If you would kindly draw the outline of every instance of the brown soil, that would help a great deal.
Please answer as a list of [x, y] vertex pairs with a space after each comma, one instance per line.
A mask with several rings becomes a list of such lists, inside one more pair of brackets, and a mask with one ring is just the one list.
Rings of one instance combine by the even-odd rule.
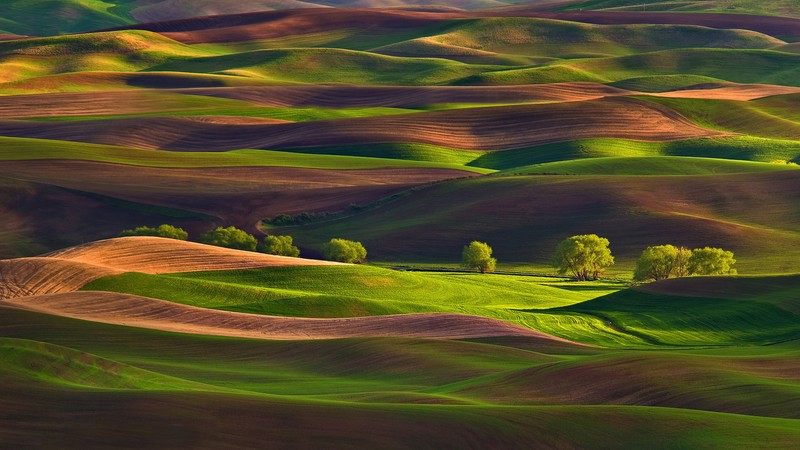
[[594, 137], [602, 137], [657, 141], [664, 141], [716, 136], [722, 133], [700, 128], [666, 107], [627, 98], [606, 98], [591, 101], [478, 108], [398, 115], [257, 126], [240, 126], [225, 124], [204, 124], [177, 118], [139, 118], [92, 121], [40, 123], [10, 121], [0, 122], [0, 135], [78, 141], [143, 148], [183, 151], [200, 151], [260, 148], [270, 149], [397, 142], [413, 142], [476, 150], [501, 150], [534, 146], [548, 143]]
[[212, 310], [173, 303], [166, 301], [124, 294], [101, 292], [84, 291], [69, 293], [28, 297], [6, 300], [4, 304], [32, 311], [99, 322], [185, 333], [283, 340], [318, 339], [328, 339], [365, 336], [452, 339], [459, 339], [504, 336], [522, 336], [539, 338], [546, 341], [570, 342], [519, 326], [488, 318], [456, 314], [411, 314], [332, 319], [321, 319], [267, 316]]
[[609, 96], [626, 95], [632, 92], [596, 83], [584, 82], [565, 82], [548, 84], [517, 86], [427, 86], [421, 87], [397, 86], [289, 86], [198, 89], [177, 90], [173, 91], [185, 94], [211, 96], [241, 100], [262, 106], [279, 107], [306, 107], [311, 106], [334, 107], [388, 107], [413, 108], [439, 104], [476, 103], [562, 102], [591, 100]]
[[690, 88], [661, 93], [647, 94], [654, 96], [678, 98], [688, 98], [741, 101], [747, 101], [772, 96], [800, 93], [800, 88], [784, 86], [754, 84], [750, 85], [746, 84], [725, 84], [705, 85], [701, 85]]
[[477, 175], [475, 173], [448, 169], [374, 169], [342, 170], [310, 169], [290, 167], [244, 167], [168, 168], [138, 167], [104, 163], [81, 161], [42, 160], [38, 161], [3, 161], [3, 169], [7, 175], [16, 179], [58, 186], [144, 204], [163, 206], [196, 212], [219, 218], [226, 224], [231, 224], [254, 231], [253, 225], [265, 217], [283, 213], [344, 210], [351, 204], [365, 204], [406, 189], [433, 181]]
[[182, 241], [151, 237], [128, 237], [98, 241], [54, 252], [41, 257], [6, 260], [0, 260], [0, 299], [75, 291], [91, 281], [104, 276], [127, 272], [140, 272], [153, 274], [196, 271], [227, 270], [279, 266], [329, 265], [337, 263], [299, 258], [291, 258], [229, 249]]
[[[423, 87], [401, 86], [307, 86], [235, 87], [171, 89], [158, 92], [137, 90], [125, 91], [73, 92], [27, 95], [0, 96], [0, 119], [9, 119], [153, 113], [190, 110], [182, 100], [182, 95], [198, 95], [243, 101], [255, 105], [269, 107], [380, 107], [417, 108], [441, 104], [479, 104], [576, 102], [623, 96], [644, 94], [589, 82], [567, 82], [546, 84], [517, 86], [427, 86]], [[768, 96], [788, 94], [800, 92], [800, 88], [774, 85], [718, 83], [703, 85], [657, 94], [646, 94], [671, 97], [734, 100], [749, 100]], [[213, 123], [238, 125], [287, 123], [283, 120], [249, 117], [213, 116], [186, 116], [181, 119]]]

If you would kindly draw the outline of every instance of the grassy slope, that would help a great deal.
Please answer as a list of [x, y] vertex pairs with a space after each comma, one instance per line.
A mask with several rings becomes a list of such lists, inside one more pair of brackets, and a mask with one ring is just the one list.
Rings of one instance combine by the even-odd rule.
[[757, 49], [774, 47], [784, 42], [759, 33], [739, 30], [721, 30], [692, 26], [660, 25], [621, 25], [604, 26], [554, 20], [526, 18], [484, 18], [454, 21], [452, 28], [443, 33], [418, 38], [381, 47], [374, 51], [413, 55], [463, 55], [498, 54], [547, 58], [581, 58], [603, 56], [623, 56], [642, 52], [682, 48], [716, 47]]
[[[222, 152], [174, 152], [36, 139], [3, 137], [0, 141], [0, 160], [11, 161], [38, 160], [81, 160], [150, 167], [233, 167], [264, 166], [330, 169], [364, 169], [386, 167], [409, 168], [446, 168], [488, 173], [498, 170], [519, 174], [638, 175], [706, 175], [732, 173], [755, 173], [798, 169], [793, 165], [752, 162], [747, 159], [755, 159], [767, 162], [797, 159], [797, 150], [794, 142], [786, 141], [786, 152], [780, 150], [781, 141], [749, 139], [686, 141], [667, 143], [646, 143], [609, 139], [588, 140], [554, 144], [534, 148], [497, 152], [479, 152], [456, 150], [421, 144], [385, 144], [345, 147], [296, 149], [291, 151], [241, 150]], [[743, 154], [749, 144], [755, 147], [752, 152]], [[763, 149], [771, 153], [757, 154], [755, 149]], [[721, 149], [711, 153], [714, 144]], [[671, 153], [690, 156], [667, 156]], [[695, 156], [710, 153], [709, 157]]]
[[76, 32], [81, 32], [135, 23], [129, 12], [136, 0], [10, 0], [4, 7], [4, 18], [7, 22], [2, 25], [5, 30], [24, 35], [49, 35]]
[[184, 59], [208, 54], [165, 37], [159, 34], [145, 31], [119, 31], [0, 42], [0, 81], [10, 82], [56, 74], [78, 72], [133, 72], [176, 59]]
[[616, 284], [604, 285], [602, 290], [593, 289], [586, 291], [568, 289], [558, 285], [551, 286], [547, 284], [555, 280], [524, 277], [485, 277], [463, 274], [422, 274], [410, 272], [399, 272], [386, 269], [356, 266], [340, 268], [315, 268], [309, 269], [283, 268], [237, 272], [204, 273], [154, 277], [140, 274], [128, 274], [96, 281], [87, 286], [86, 290], [106, 290], [121, 291], [205, 307], [259, 312], [278, 315], [334, 317], [435, 311], [443, 308], [452, 312], [472, 311], [476, 310], [548, 308], [573, 304], [616, 290]]
[[[723, 284], [735, 283], [742, 294], [735, 297], [716, 294], [704, 294], [710, 297], [670, 294], [668, 290], [662, 293], [644, 292], [636, 289], [623, 291], [576, 305], [565, 307], [558, 310], [591, 314], [611, 321], [632, 333], [644, 335], [656, 343], [679, 345], [689, 342], [704, 342], [710, 345], [723, 345], [762, 344], [797, 340], [800, 321], [797, 296], [800, 277], [793, 275], [788, 277], [740, 279], [724, 283], [719, 280], [708, 279], [708, 283]], [[674, 285], [686, 284], [685, 280], [675, 280]], [[764, 284], [771, 288], [764, 289]]]
[[[453, 84], [484, 85], [505, 85], [554, 82], [561, 81], [587, 81], [611, 83], [651, 76], [689, 76], [687, 85], [697, 84], [696, 76], [700, 76], [740, 83], [767, 83], [797, 86], [800, 55], [771, 50], [716, 49], [683, 49], [658, 51], [618, 57], [557, 61], [538, 67], [507, 69], [493, 72], [486, 71], [454, 82]], [[665, 80], [675, 87], [675, 78]], [[655, 91], [657, 85], [649, 88]]]
[[461, 246], [473, 239], [483, 240], [493, 246], [500, 261], [546, 264], [558, 242], [568, 235], [592, 232], [609, 237], [621, 268], [628, 268], [644, 247], [662, 242], [670, 242], [691, 246], [713, 245], [733, 249], [738, 255], [742, 273], [785, 273], [795, 270], [791, 249], [800, 238], [794, 225], [798, 212], [794, 203], [796, 171], [758, 174], [681, 177], [526, 176], [514, 177], [488, 177], [444, 183], [388, 203], [378, 208], [335, 221], [271, 231], [291, 234], [306, 246], [316, 247], [334, 235], [363, 241], [375, 260], [457, 261]]
[[[637, 158], [655, 156], [707, 158], [747, 161], [769, 162], [780, 160], [800, 162], [800, 148], [795, 141], [739, 136], [735, 137], [713, 138], [666, 142], [646, 142], [607, 138], [586, 139], [549, 144], [528, 148], [493, 152], [467, 151], [417, 143], [389, 143], [369, 145], [356, 145], [329, 147], [310, 147], [283, 150], [302, 153], [342, 155], [452, 163], [497, 170], [509, 170], [537, 164], [593, 158], [626, 157]], [[747, 168], [757, 171], [768, 166], [739, 165], [740, 170]], [[719, 164], [734, 168], [736, 164], [720, 161]], [[631, 171], [642, 172], [647, 171], [632, 166]], [[697, 170], [684, 166], [691, 173]]]
[[[0, 429], [0, 441], [30, 445], [33, 435], [42, 446], [87, 446], [87, 435], [97, 445], [124, 447], [131, 433], [144, 426], [150, 431], [135, 444], [191, 445], [195, 447], [297, 445], [298, 435], [312, 441], [387, 448], [414, 445], [467, 447], [480, 435], [484, 446], [528, 447], [533, 446], [789, 447], [800, 439], [796, 421], [708, 412], [721, 411], [777, 417], [797, 417], [796, 345], [659, 352], [552, 351], [548, 354], [480, 343], [377, 339], [281, 343], [157, 333], [5, 310], [0, 316], [2, 358], [0, 416], [13, 418], [16, 426]], [[798, 336], [797, 278], [759, 280], [738, 290], [764, 293], [735, 299], [681, 294], [626, 291], [584, 302], [612, 289], [518, 277], [400, 273], [359, 266], [347, 274], [282, 270], [152, 277], [134, 274], [99, 281], [97, 288], [121, 289], [206, 306], [270, 314], [332, 316], [434, 311], [470, 312], [513, 321], [562, 336], [609, 346], [767, 344]], [[1, 73], [5, 80], [87, 70], [131, 71], [149, 68], [198, 71], [181, 82], [211, 71], [271, 82], [296, 82], [290, 71], [321, 64], [326, 70], [302, 74], [303, 82], [338, 81], [383, 84], [442, 83], [497, 69], [442, 60], [385, 58], [368, 53], [333, 50], [250, 51], [240, 55], [209, 46], [187, 47], [144, 34], [121, 33], [95, 42], [72, 38], [27, 48], [7, 47]], [[411, 250], [457, 256], [463, 243], [488, 231], [499, 254], [545, 261], [555, 239], [541, 236], [565, 230], [562, 224], [538, 222], [542, 213], [559, 213], [568, 196], [539, 211], [539, 184], [547, 195], [548, 185], [575, 183], [580, 193], [594, 180], [529, 177], [453, 183], [434, 188], [432, 200], [413, 194], [405, 200], [337, 223], [292, 230], [316, 245], [334, 234], [366, 233], [398, 247], [393, 250], [367, 243], [371, 252], [388, 254], [411, 243]], [[797, 62], [784, 52], [691, 50], [569, 63], [490, 74], [487, 79], [497, 83], [583, 79], [621, 82], [657, 90], [725, 79], [795, 83]], [[386, 157], [504, 169], [577, 156], [649, 155], [714, 156], [765, 161], [798, 158], [794, 135], [761, 124], [753, 133], [785, 140], [738, 138], [659, 144], [597, 139], [489, 154], [401, 144], [303, 151]], [[795, 260], [797, 211], [781, 199], [744, 195], [764, 181], [719, 177], [723, 188], [707, 190], [714, 225], [746, 229], [722, 234], [745, 250], [742, 268], [778, 272]], [[292, 165], [335, 168], [406, 163], [271, 152], [178, 155], [108, 147], [7, 139], [3, 143], [8, 156], [70, 157], [166, 167], [224, 165]], [[581, 161], [552, 169], [590, 173], [685, 173], [784, 169], [788, 167], [671, 158], [656, 162], [649, 159]], [[445, 36], [464, 47], [488, 38], [497, 29], [485, 24]], [[610, 37], [588, 34], [598, 54], [625, 54], [631, 50]], [[794, 103], [775, 100], [756, 109], [796, 122]], [[682, 102], [683, 111], [702, 110], [711, 127], [710, 110], [725, 111], [731, 104]], [[539, 44], [535, 52], [575, 57], [581, 46]], [[619, 191], [601, 183], [597, 198], [618, 197], [638, 181], [621, 176]], [[254, 115], [285, 114], [299, 120], [334, 111], [257, 111]], [[197, 114], [250, 115], [234, 107], [197, 110]], [[648, 237], [618, 246], [627, 261]], [[603, 210], [621, 212], [613, 206], [600, 206], [598, 227], [620, 228], [603, 221]], [[507, 42], [489, 41], [495, 51], [516, 52]], [[626, 209], [626, 217], [637, 219], [652, 212]], [[497, 231], [496, 215], [515, 218]], [[589, 205], [577, 205], [588, 217], [597, 212]], [[764, 290], [763, 285], [789, 285], [787, 289]], [[454, 403], [460, 406], [427, 406], [414, 403]], [[361, 35], [348, 39], [378, 46]], [[29, 205], [12, 198], [11, 209]], [[155, 47], [139, 48], [143, 40], [156, 42]], [[513, 197], [518, 190], [538, 195]], [[753, 115], [736, 116], [746, 125]], [[526, 62], [509, 57], [504, 64]], [[209, 76], [201, 82], [224, 82]], [[607, 404], [667, 406], [659, 408]], [[576, 224], [586, 219], [567, 215]], [[743, 204], [729, 197], [747, 197]], [[55, 211], [58, 220], [72, 221]]]
[[297, 153], [262, 150], [241, 150], [225, 152], [191, 152], [185, 153], [68, 142], [19, 138], [1, 137], [0, 160], [12, 161], [43, 160], [49, 159], [94, 161], [148, 167], [180, 167], [187, 168], [210, 167], [249, 167], [253, 166], [292, 167], [326, 169], [363, 169], [393, 167], [402, 168], [444, 168], [465, 170], [481, 173], [492, 172], [485, 169], [464, 166], [453, 163], [350, 156], [324, 155], [315, 156]]
[[[408, 273], [368, 267], [315, 267], [223, 272], [189, 273], [180, 275], [156, 276], [128, 274], [103, 278], [87, 285], [84, 289], [114, 291], [164, 299], [197, 306], [272, 315], [312, 317], [341, 317], [428, 312], [460, 312], [507, 320], [570, 339], [604, 346], [633, 345], [704, 346], [763, 345], [795, 339], [800, 328], [800, 308], [795, 297], [800, 285], [798, 277], [734, 279], [749, 296], [737, 298], [705, 298], [694, 295], [654, 294], [633, 290], [610, 293], [618, 286], [562, 283], [542, 278], [452, 274]], [[758, 290], [751, 287], [775, 284], [772, 290]], [[723, 280], [709, 279], [708, 283], [725, 284]], [[686, 284], [685, 280], [676, 280], [678, 286]]]
[[[657, 447], [722, 448], [737, 445], [784, 447], [798, 438], [796, 420], [716, 413], [733, 411], [792, 418], [797, 411], [789, 399], [796, 395], [797, 381], [790, 371], [798, 349], [791, 346], [721, 350], [684, 351], [677, 353], [552, 349], [539, 352], [483, 343], [390, 339], [354, 339], [308, 342], [276, 342], [184, 335], [105, 325], [6, 309], [0, 317], [3, 356], [15, 361], [13, 367], [47, 364], [49, 377], [37, 379], [12, 370], [2, 370], [2, 413], [29, 418], [1, 431], [5, 442], [30, 442], [32, 431], [47, 425], [48, 435], [35, 438], [43, 444], [81, 442], [83, 446], [117, 444], [143, 423], [149, 427], [148, 443], [168, 445], [181, 441], [200, 448], [234, 440], [242, 446], [265, 442], [281, 445], [302, 441], [395, 448], [423, 439], [423, 446], [468, 445], [478, 437], [500, 447], [541, 445], [593, 447], [604, 443], [633, 446], [654, 445], [650, 436], [659, 435]], [[660, 380], [655, 391], [640, 383], [646, 373]], [[65, 363], [63, 356], [79, 354], [87, 364]], [[354, 426], [380, 429], [380, 433], [359, 433]], [[681, 368], [682, 382], [672, 382], [676, 366]], [[608, 390], [606, 382], [626, 386], [622, 391]], [[616, 377], [596, 377], [610, 366]], [[237, 421], [219, 421], [236, 410]], [[91, 441], [75, 438], [91, 430]], [[120, 385], [118, 369], [130, 378]], [[668, 407], [612, 406], [606, 403], [622, 405], [656, 405]], [[189, 434], [175, 435], [176, 425]], [[70, 379], [81, 380], [78, 388]]]
[[[498, 18], [456, 21], [415, 31], [423, 36], [377, 48], [396, 54], [449, 57], [454, 55], [455, 60], [432, 58], [396, 57], [340, 48], [276, 48], [267, 41], [247, 47], [236, 45], [184, 45], [152, 32], [126, 31], [47, 38], [0, 43], [0, 81], [20, 83], [24, 80], [78, 72], [179, 72], [202, 75], [220, 75], [271, 83], [350, 83], [379, 85], [482, 84], [517, 84], [562, 81], [587, 81], [616, 82], [650, 76], [701, 76], [738, 82], [767, 82], [794, 85], [797, 78], [797, 55], [764, 49], [779, 46], [782, 42], [757, 33], [692, 27], [643, 25], [602, 26], [533, 19]], [[506, 67], [458, 62], [458, 54], [469, 55], [476, 52], [491, 58], [508, 59]], [[305, 45], [310, 43], [278, 41], [282, 44]], [[347, 46], [331, 41], [322, 41], [325, 45]], [[676, 84], [673, 78], [662, 83]], [[580, 60], [554, 60], [567, 57]], [[21, 86], [6, 85], [7, 90]]]
[[775, 15], [793, 17], [800, 17], [800, 7], [795, 0], [775, 0], [767, 2], [752, 0], [692, 0], [688, 1], [662, 0], [591, 0], [587, 1], [574, 1], [557, 9], [566, 11], [573, 10], [643, 11], [709, 12]]
[[658, 157], [604, 157], [546, 163], [514, 168], [509, 171], [518, 174], [559, 174], [582, 175], [703, 175], [766, 172], [789, 170], [798, 170], [800, 167], [793, 165], [779, 164], [707, 158], [660, 156]]
[[[784, 102], [785, 108], [771, 106], [781, 103], [781, 95], [773, 99], [768, 100], [745, 102], [714, 100], [703, 100], [649, 97], [648, 100], [667, 106], [696, 123], [704, 127], [743, 134], [751, 136], [795, 141], [800, 140], [800, 106], [797, 102], [798, 96], [789, 96]], [[761, 108], [762, 102], [766, 106]]]
[[275, 81], [315, 83], [333, 83], [391, 85], [423, 85], [438, 84], [493, 68], [489, 66], [474, 66], [444, 59], [424, 58], [399, 58], [343, 49], [299, 49], [262, 50], [212, 57], [207, 57], [153, 66], [148, 70], [161, 71], [177, 71], [197, 73], [216, 73], [264, 78]]

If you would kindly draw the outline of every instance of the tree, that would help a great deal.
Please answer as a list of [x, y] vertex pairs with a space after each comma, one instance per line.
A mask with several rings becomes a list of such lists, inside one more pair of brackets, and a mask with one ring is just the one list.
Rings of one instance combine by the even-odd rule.
[[733, 268], [736, 262], [733, 252], [728, 251], [718, 248], [705, 247], [700, 249], [694, 249], [691, 254], [688, 260], [688, 272], [695, 275], [713, 275], [736, 274], [736, 269]]
[[462, 256], [463, 264], [467, 267], [477, 269], [480, 273], [493, 272], [496, 266], [496, 259], [492, 257], [492, 249], [488, 244], [478, 241], [474, 241], [463, 248]]
[[255, 237], [241, 229], [230, 226], [226, 228], [219, 227], [206, 233], [200, 238], [200, 242], [207, 244], [235, 249], [251, 251], [255, 251], [258, 243]]
[[367, 252], [363, 245], [359, 242], [342, 239], [338, 238], [334, 238], [324, 245], [322, 250], [324, 258], [328, 260], [349, 263], [362, 263], [366, 261]]
[[263, 246], [264, 253], [275, 255], [294, 257], [299, 256], [300, 252], [299, 248], [293, 245], [293, 238], [290, 236], [268, 235], [264, 237]]
[[144, 226], [139, 227], [122, 231], [119, 236], [121, 237], [132, 236], [153, 236], [181, 240], [188, 240], [188, 234], [184, 229], [167, 224], [163, 224], [155, 228]]
[[656, 281], [669, 278], [674, 273], [678, 256], [678, 250], [675, 246], [667, 244], [667, 245], [652, 246], [645, 249], [637, 262], [633, 277], [635, 281], [655, 280]]
[[595, 234], [573, 236], [562, 241], [557, 247], [553, 264], [560, 274], [570, 274], [574, 278], [581, 281], [595, 280], [602, 274], [604, 269], [614, 264], [614, 259], [611, 253], [608, 239], [600, 237]]
[[690, 249], [681, 246], [677, 248], [677, 251], [674, 265], [673, 266], [673, 275], [676, 277], [685, 277], [690, 275], [688, 263], [692, 253]]

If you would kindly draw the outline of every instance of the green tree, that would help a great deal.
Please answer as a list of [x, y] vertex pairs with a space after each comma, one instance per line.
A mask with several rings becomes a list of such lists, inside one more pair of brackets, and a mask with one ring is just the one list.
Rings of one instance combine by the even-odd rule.
[[557, 246], [553, 264], [560, 274], [569, 274], [574, 278], [581, 281], [596, 280], [606, 268], [614, 264], [614, 259], [611, 252], [608, 239], [600, 237], [594, 234], [578, 235], [566, 239]]
[[299, 256], [300, 252], [299, 248], [293, 245], [293, 238], [290, 236], [272, 235], [268, 235], [264, 237], [263, 246], [264, 253], [283, 256], [295, 257]]
[[693, 250], [688, 260], [688, 272], [694, 275], [714, 275], [737, 274], [736, 269], [733, 268], [736, 262], [733, 252], [718, 248], [705, 247]]
[[492, 249], [488, 244], [478, 241], [474, 241], [463, 248], [462, 255], [463, 263], [466, 267], [476, 269], [481, 273], [493, 272], [496, 266], [496, 259], [492, 257]]
[[655, 280], [656, 281], [666, 279], [673, 275], [678, 257], [678, 250], [674, 245], [663, 245], [647, 247], [642, 253], [636, 265], [633, 277], [635, 281]]
[[674, 265], [673, 266], [673, 276], [678, 277], [685, 277], [690, 275], [689, 270], [689, 260], [693, 252], [689, 249], [681, 246], [682, 247], [677, 247], [677, 251]]
[[338, 238], [334, 238], [324, 245], [322, 251], [324, 257], [328, 260], [349, 263], [362, 263], [366, 261], [367, 252], [361, 242], [352, 241]]
[[219, 227], [206, 233], [200, 238], [200, 242], [211, 245], [249, 251], [255, 251], [258, 243], [255, 237], [241, 229], [230, 226], [226, 228]]
[[181, 240], [188, 240], [188, 234], [184, 229], [167, 224], [163, 224], [155, 228], [144, 226], [139, 227], [122, 231], [119, 236], [121, 237], [130, 236], [153, 236]]

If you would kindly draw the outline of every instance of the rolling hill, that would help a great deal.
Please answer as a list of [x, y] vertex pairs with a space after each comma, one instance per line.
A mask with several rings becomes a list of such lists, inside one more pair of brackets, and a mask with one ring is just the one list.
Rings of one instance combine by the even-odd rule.
[[[797, 448], [800, 413], [800, 250], [800, 18], [796, 2], [460, 0], [442, 6], [414, 0], [199, 0], [9, 0], [0, 16], [0, 259], [0, 295], [0, 447], [167, 448]], [[668, 243], [693, 248], [711, 246], [734, 251], [739, 276], [697, 276], [643, 283], [631, 281], [632, 270], [644, 247]], [[550, 263], [557, 244], [568, 236], [588, 232], [607, 237], [617, 262], [597, 281], [579, 282], [556, 274]], [[303, 259], [191, 243], [212, 227], [233, 225], [255, 235], [291, 235]], [[369, 263], [354, 265], [321, 261], [323, 245], [334, 237], [363, 241]], [[465, 243], [487, 241], [499, 262], [497, 274], [479, 274], [458, 265]], [[146, 237], [115, 238], [122, 229], [170, 224], [186, 229], [191, 241]]]

